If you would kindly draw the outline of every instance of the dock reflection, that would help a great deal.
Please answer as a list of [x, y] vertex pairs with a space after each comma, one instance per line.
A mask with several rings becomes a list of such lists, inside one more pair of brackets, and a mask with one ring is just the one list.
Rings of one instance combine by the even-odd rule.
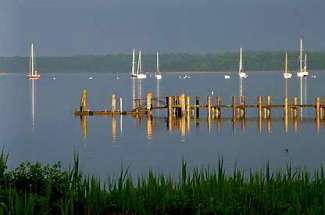
[[[143, 129], [148, 140], [152, 140], [154, 138], [155, 132], [164, 128], [171, 133], [176, 133], [181, 137], [186, 137], [192, 131], [198, 129], [203, 130], [199, 127], [207, 128], [208, 133], [221, 132], [224, 130], [232, 130], [238, 132], [255, 132], [251, 128], [256, 126], [256, 133], [264, 133], [271, 134], [273, 130], [281, 131], [281, 129], [277, 129], [283, 124], [283, 132], [286, 133], [292, 132], [297, 133], [302, 129], [300, 125], [304, 124], [309, 125], [313, 123], [317, 133], [319, 132], [322, 124], [321, 120], [312, 118], [305, 118], [302, 120], [298, 118], [288, 118], [275, 117], [271, 119], [257, 118], [250, 118], [234, 120], [230, 117], [221, 119], [217, 118], [212, 119], [204, 118], [186, 117], [188, 116], [180, 117], [157, 117], [150, 116], [146, 117], [135, 117], [134, 119], [137, 123], [133, 124], [139, 129]], [[88, 132], [88, 117], [85, 116], [80, 117], [81, 134], [83, 138], [87, 138]], [[111, 132], [112, 141], [116, 143], [117, 133], [117, 116], [110, 117], [111, 123]], [[120, 118], [120, 122], [121, 124], [124, 118]], [[118, 134], [122, 136], [122, 131]], [[124, 135], [128, 135], [126, 132]]]

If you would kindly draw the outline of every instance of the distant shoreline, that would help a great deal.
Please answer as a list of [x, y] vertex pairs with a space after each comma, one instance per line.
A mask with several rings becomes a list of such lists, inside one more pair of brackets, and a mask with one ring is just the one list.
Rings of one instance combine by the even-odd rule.
[[[68, 71], [73, 72], [87, 73], [91, 72], [102, 73], [118, 73], [129, 72], [131, 68], [132, 55], [128, 54], [118, 54], [114, 55], [97, 56], [85, 55], [66, 57], [38, 57], [36, 60], [36, 66], [40, 72], [57, 73]], [[232, 53], [210, 54], [160, 54], [160, 67], [162, 72], [180, 72], [182, 73], [190, 71], [201, 72], [233, 72], [238, 71], [239, 53]], [[283, 69], [284, 65], [284, 52], [256, 52], [246, 51], [243, 58], [245, 71], [279, 71]], [[28, 69], [28, 57], [0, 57], [0, 71], [14, 73], [25, 73]], [[325, 70], [325, 51], [320, 52], [307, 52], [308, 56], [308, 61], [307, 65], [309, 70]], [[155, 55], [150, 54], [143, 57], [143, 68], [145, 72], [153, 72], [156, 68], [156, 60]], [[288, 58], [289, 70], [293, 72], [298, 70], [298, 52], [288, 52]]]

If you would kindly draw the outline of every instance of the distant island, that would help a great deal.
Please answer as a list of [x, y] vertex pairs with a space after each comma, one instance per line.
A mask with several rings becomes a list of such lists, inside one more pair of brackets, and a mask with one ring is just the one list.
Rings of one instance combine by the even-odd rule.
[[[41, 73], [88, 72], [100, 73], [107, 72], [117, 73], [126, 72], [130, 72], [132, 56], [127, 54], [115, 54], [113, 55], [98, 56], [92, 55], [83, 55], [67, 57], [38, 57], [36, 63]], [[190, 54], [177, 53], [173, 54], [161, 54], [160, 59], [161, 72], [177, 72], [200, 71], [215, 72], [213, 71], [228, 72], [236, 72], [238, 69], [239, 53], [201, 54]], [[248, 71], [259, 71], [282, 70], [284, 62], [284, 52], [248, 51], [244, 53], [244, 68]], [[0, 72], [13, 73], [27, 73], [28, 67], [28, 57], [0, 57]], [[308, 56], [308, 68], [311, 70], [320, 70], [325, 69], [325, 51], [321, 52], [307, 52]], [[155, 61], [156, 59], [154, 53], [143, 57], [144, 72], [153, 72], [155, 69]], [[298, 67], [298, 52], [289, 52], [289, 70], [296, 71]]]

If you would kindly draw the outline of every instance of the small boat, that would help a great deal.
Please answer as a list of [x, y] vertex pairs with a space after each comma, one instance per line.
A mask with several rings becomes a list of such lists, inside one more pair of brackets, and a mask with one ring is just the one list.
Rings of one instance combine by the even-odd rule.
[[91, 76], [87, 79], [92, 80], [93, 80], [93, 77]]
[[227, 79], [225, 80], [230, 79], [230, 75], [224, 75], [224, 79]]
[[162, 79], [162, 76], [160, 72], [159, 57], [159, 52], [157, 52], [156, 59], [156, 64], [157, 68], [156, 69], [155, 78], [158, 80]]
[[40, 78], [40, 74], [37, 73], [39, 72], [35, 69], [35, 65], [34, 46], [32, 43], [31, 45], [30, 61], [29, 66], [29, 71], [27, 75], [27, 77], [31, 80], [38, 80]]
[[242, 52], [242, 48], [240, 48], [240, 56], [239, 71], [239, 77], [241, 78], [245, 78], [245, 79], [249, 76], [244, 72], [243, 65], [243, 59], [242, 61], [243, 56]]
[[286, 51], [285, 58], [285, 69], [283, 73], [283, 74], [284, 79], [290, 79], [292, 76], [292, 74], [288, 72], [288, 55]]
[[318, 77], [315, 75], [311, 75], [311, 79], [312, 78], [314, 79]]

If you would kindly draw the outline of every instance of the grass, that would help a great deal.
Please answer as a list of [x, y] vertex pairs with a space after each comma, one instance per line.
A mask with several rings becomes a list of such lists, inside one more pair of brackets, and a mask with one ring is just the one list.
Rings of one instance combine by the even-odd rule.
[[222, 159], [214, 169], [194, 169], [189, 175], [186, 163], [182, 164], [179, 179], [154, 174], [151, 170], [146, 177], [140, 177], [134, 183], [127, 171], [121, 170], [120, 176], [116, 178], [110, 178], [104, 183], [98, 177], [82, 175], [79, 169], [79, 162], [76, 156], [73, 167], [64, 171], [59, 164], [51, 165], [42, 165], [38, 163], [23, 163], [13, 170], [7, 170], [6, 163], [8, 157], [3, 151], [0, 155], [0, 214], [117, 214], [325, 214], [325, 179], [323, 166], [310, 175], [305, 169], [294, 169], [289, 166], [276, 172], [271, 172], [268, 164], [263, 170], [252, 172], [246, 175], [240, 170], [235, 170], [232, 175], [226, 175]]

